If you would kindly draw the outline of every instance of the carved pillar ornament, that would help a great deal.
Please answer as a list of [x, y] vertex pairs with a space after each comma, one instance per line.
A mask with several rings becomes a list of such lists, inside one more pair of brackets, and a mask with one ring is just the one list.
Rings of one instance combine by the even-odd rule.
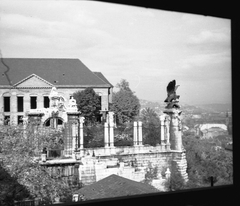
[[50, 108], [57, 108], [59, 100], [60, 99], [57, 91], [56, 87], [52, 87], [49, 97], [50, 101]]
[[72, 96], [71, 99], [69, 101], [67, 109], [67, 112], [77, 112], [78, 111], [76, 101]]

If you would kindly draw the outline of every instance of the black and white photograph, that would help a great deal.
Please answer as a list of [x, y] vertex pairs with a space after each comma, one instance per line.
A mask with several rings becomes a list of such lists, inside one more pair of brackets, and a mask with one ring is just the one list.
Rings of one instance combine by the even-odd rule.
[[[230, 18], [221, 17], [116, 3], [97, 1], [10, 1], [0, 0], [0, 7], [0, 205], [5, 206], [12, 205], [17, 206], [63, 204], [83, 204], [94, 201], [98, 201], [161, 195], [194, 190], [226, 187], [233, 184], [232, 73], [232, 30]], [[186, 205], [210, 205], [208, 204], [190, 204], [186, 199]]]

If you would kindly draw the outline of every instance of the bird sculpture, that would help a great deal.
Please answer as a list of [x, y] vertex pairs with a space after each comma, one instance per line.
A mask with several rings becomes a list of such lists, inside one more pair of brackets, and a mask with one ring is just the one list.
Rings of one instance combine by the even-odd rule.
[[176, 81], [174, 80], [170, 82], [169, 83], [167, 87], [167, 95], [168, 95], [164, 102], [167, 102], [168, 103], [173, 101], [174, 100], [180, 99], [178, 98], [181, 96], [177, 95], [176, 96], [176, 91], [179, 86], [178, 84], [176, 87]]
[[180, 85], [176, 85], [176, 81], [174, 80], [170, 82], [169, 83], [167, 87], [167, 97], [164, 102], [168, 103], [167, 107], [165, 108], [179, 108], [178, 101], [177, 101], [180, 97], [180, 95], [178, 95], [177, 96], [176, 91], [179, 86]]

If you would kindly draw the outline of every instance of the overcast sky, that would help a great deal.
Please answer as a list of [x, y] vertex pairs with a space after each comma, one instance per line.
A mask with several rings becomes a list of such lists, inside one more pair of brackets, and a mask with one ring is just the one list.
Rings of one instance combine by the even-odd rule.
[[166, 97], [166, 85], [174, 78], [180, 86], [178, 90], [180, 101], [190, 104], [217, 103], [231, 103], [231, 97], [231, 21], [227, 19], [160, 10], [108, 3], [88, 1], [0, 1], [0, 48], [3, 57], [28, 58], [79, 58], [90, 70], [102, 72], [111, 83], [115, 86], [121, 79], [125, 79], [130, 83], [130, 87], [140, 99], [152, 100], [162, 102]]

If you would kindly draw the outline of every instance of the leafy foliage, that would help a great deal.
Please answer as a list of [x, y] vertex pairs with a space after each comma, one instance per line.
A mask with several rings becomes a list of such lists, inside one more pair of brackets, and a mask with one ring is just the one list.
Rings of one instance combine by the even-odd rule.
[[190, 184], [195, 187], [211, 185], [209, 179], [211, 176], [214, 177], [215, 182], [213, 183], [217, 184], [232, 184], [233, 180], [233, 169], [232, 154], [221, 147], [221, 142], [217, 138], [213, 139], [198, 139], [194, 137], [190, 136], [183, 136], [183, 143], [186, 150], [186, 154], [188, 166], [189, 185]]
[[160, 144], [160, 131], [161, 133], [160, 128], [160, 124], [158, 127], [153, 124], [155, 123], [150, 123], [146, 126], [143, 125], [143, 144], [148, 144], [152, 146], [157, 146], [155, 145]]
[[164, 185], [168, 192], [169, 191], [174, 191], [181, 190], [185, 188], [185, 183], [183, 178], [180, 173], [178, 169], [177, 164], [175, 161], [172, 161], [171, 164], [171, 173], [170, 178], [166, 181]]
[[[51, 203], [57, 195], [58, 196], [64, 198], [71, 194], [71, 188], [69, 187], [67, 182], [56, 176], [53, 176], [39, 164], [39, 149], [41, 149], [45, 146], [50, 147], [58, 145], [56, 139], [58, 139], [56, 134], [52, 134], [51, 131], [48, 133], [36, 133], [28, 132], [23, 131], [21, 127], [3, 126], [1, 129], [0, 141], [1, 143], [0, 147], [1, 155], [1, 166], [4, 171], [9, 175], [9, 182], [12, 186], [11, 191], [12, 191], [11, 196], [13, 200], [20, 200], [16, 193], [17, 188], [21, 187], [28, 192], [26, 193], [29, 198], [38, 198], [47, 203]], [[41, 137], [41, 144], [39, 141], [39, 137]], [[50, 145], [47, 143], [50, 142]], [[23, 198], [27, 196], [25, 195]]]
[[125, 123], [127, 124], [118, 125], [118, 127], [114, 129], [114, 145], [117, 146], [132, 146], [133, 144], [133, 124], [131, 123]]
[[160, 124], [160, 120], [157, 114], [153, 109], [148, 107], [148, 108], [143, 109], [141, 112], [140, 117], [144, 124], [147, 125], [152, 123], [156, 126], [159, 126]]
[[121, 89], [118, 92], [114, 93], [113, 94], [113, 102], [110, 109], [115, 113], [116, 117], [116, 122], [121, 124], [126, 122], [130, 122], [137, 116], [138, 116], [140, 108], [140, 104], [139, 100], [135, 94], [134, 96], [134, 92], [132, 92], [129, 86], [129, 84], [126, 80], [122, 80], [119, 84], [116, 85]]
[[99, 124], [95, 125], [89, 126], [85, 126], [84, 129], [84, 148], [88, 148], [103, 147], [104, 145], [104, 129], [103, 125]]
[[145, 108], [147, 109], [142, 110], [140, 117], [143, 123], [143, 142], [144, 144], [148, 144], [154, 146], [155, 146], [160, 143], [160, 137], [161, 131], [160, 120], [157, 114], [154, 110], [150, 108]]
[[127, 91], [131, 92], [130, 85], [129, 87], [129, 82], [126, 81], [128, 80], [123, 79], [119, 82], [121, 83], [117, 83], [116, 87], [120, 89], [120, 90]]
[[97, 95], [93, 89], [89, 87], [82, 91], [75, 92], [73, 95], [76, 101], [78, 109], [85, 118], [85, 122], [88, 123], [95, 123], [100, 113], [101, 108], [101, 104], [99, 95]]
[[149, 161], [147, 169], [145, 176], [145, 180], [144, 178], [143, 183], [151, 184], [152, 180], [157, 178], [158, 174], [158, 168], [157, 166], [153, 167], [151, 163]]

